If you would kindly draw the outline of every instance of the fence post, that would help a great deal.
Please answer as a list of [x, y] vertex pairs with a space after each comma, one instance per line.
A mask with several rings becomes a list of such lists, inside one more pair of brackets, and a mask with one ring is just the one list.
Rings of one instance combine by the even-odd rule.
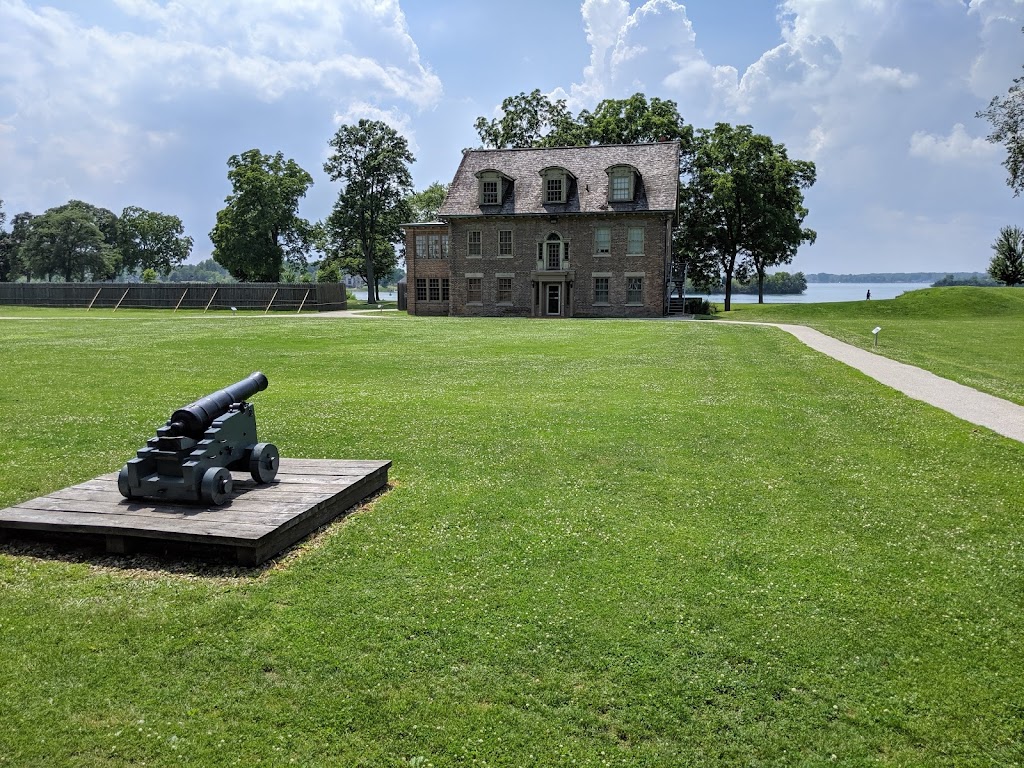
[[214, 299], [219, 291], [219, 287], [216, 287], [211, 297], [204, 310], [204, 313], [206, 313], [212, 304]]
[[90, 311], [93, 305], [100, 294], [102, 290], [102, 286], [100, 289], [98, 289], [92, 300], [89, 304], [86, 311]]
[[127, 295], [130, 290], [130, 286], [128, 289], [126, 289], [124, 293], [118, 302], [113, 311], [117, 311], [124, 299]]
[[267, 306], [265, 310], [265, 314], [268, 313], [280, 289], [278, 287], [274, 292], [270, 301]]
[[175, 307], [173, 311], [175, 312], [177, 311], [188, 292], [188, 287], [186, 287], [183, 293]]
[[303, 298], [297, 311], [297, 314], [301, 313], [301, 311], [312, 289], [307, 290]]

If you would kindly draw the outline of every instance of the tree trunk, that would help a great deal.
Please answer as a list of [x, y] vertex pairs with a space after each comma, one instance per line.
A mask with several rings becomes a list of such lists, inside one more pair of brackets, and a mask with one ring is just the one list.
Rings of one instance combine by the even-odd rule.
[[763, 286], [764, 286], [765, 271], [763, 267], [758, 269], [757, 268], [758, 280], [758, 303], [763, 305], [764, 301], [764, 290]]
[[731, 311], [732, 282], [736, 263], [737, 254], [734, 250], [729, 261], [726, 265], [725, 286], [725, 292], [724, 311], [727, 312]]
[[378, 299], [376, 288], [376, 278], [374, 273], [372, 255], [364, 242], [362, 248], [364, 257], [367, 286], [367, 303], [377, 303]]

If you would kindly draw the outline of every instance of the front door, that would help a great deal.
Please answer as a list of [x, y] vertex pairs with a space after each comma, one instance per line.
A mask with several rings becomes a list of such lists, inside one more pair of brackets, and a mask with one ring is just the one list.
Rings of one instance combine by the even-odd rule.
[[561, 284], [556, 283], [554, 284], [548, 284], [546, 290], [546, 314], [550, 316], [559, 316], [561, 313]]

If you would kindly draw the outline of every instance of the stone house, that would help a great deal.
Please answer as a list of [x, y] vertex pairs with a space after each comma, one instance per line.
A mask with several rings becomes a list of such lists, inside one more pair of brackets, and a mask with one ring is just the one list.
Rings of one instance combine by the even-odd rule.
[[560, 317], [649, 317], [666, 315], [672, 232], [676, 220], [679, 170], [679, 148], [676, 141], [650, 144], [465, 151], [438, 216], [439, 222], [405, 225], [408, 313], [420, 315]]

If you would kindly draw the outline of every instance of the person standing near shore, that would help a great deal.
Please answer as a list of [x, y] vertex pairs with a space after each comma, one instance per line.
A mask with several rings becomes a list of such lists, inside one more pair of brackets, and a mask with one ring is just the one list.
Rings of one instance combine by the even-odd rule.
[[868, 289], [866, 295], [866, 300], [870, 300], [871, 298], [871, 293], [870, 289]]

